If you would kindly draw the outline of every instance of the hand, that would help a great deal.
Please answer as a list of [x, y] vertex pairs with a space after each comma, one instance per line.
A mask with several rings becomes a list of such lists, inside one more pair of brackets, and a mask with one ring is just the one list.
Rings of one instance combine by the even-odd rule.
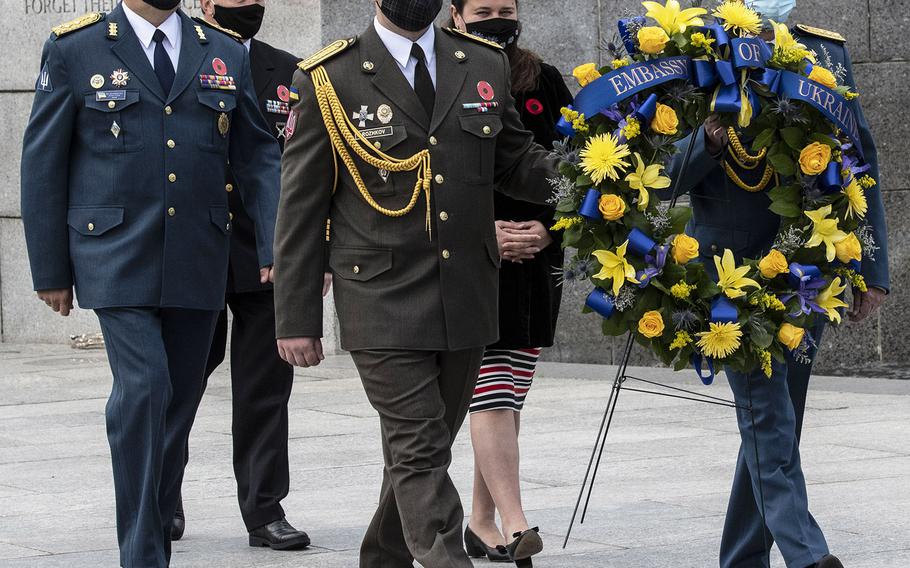
[[278, 339], [277, 342], [278, 351], [282, 359], [288, 363], [295, 366], [306, 368], [319, 365], [321, 361], [325, 359], [322, 346], [321, 339], [313, 337], [299, 337], [293, 338]]
[[705, 120], [704, 124], [706, 144], [707, 150], [713, 155], [719, 155], [729, 142], [727, 130], [721, 123], [719, 115], [713, 113]]
[[46, 303], [54, 311], [60, 313], [61, 316], [67, 317], [73, 308], [73, 291], [71, 287], [64, 289], [58, 289], [42, 290], [37, 292], [37, 297]]
[[260, 268], [260, 283], [263, 284], [270, 283], [274, 283], [274, 267], [270, 265], [266, 267]]
[[322, 292], [322, 296], [325, 297], [327, 296], [330, 290], [333, 280], [333, 276], [331, 272], [326, 272], [324, 275], [324, 280]]
[[524, 260], [533, 259], [535, 254], [542, 250], [541, 241], [541, 236], [533, 231], [531, 222], [515, 222], [498, 220], [495, 224], [496, 228], [497, 242], [501, 258], [513, 262], [520, 263]]
[[863, 292], [855, 288], [853, 290], [853, 305], [848, 314], [851, 321], [856, 322], [864, 321], [875, 309], [880, 307], [885, 302], [886, 292], [880, 288], [870, 287], [867, 292]]

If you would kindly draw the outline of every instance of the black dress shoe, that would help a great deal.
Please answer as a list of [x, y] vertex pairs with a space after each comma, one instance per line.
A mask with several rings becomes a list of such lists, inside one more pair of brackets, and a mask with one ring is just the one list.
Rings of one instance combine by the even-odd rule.
[[172, 524], [171, 531], [171, 541], [178, 541], [183, 537], [185, 530], [185, 515], [182, 500], [182, 494], [178, 499], [177, 507]]
[[469, 557], [474, 558], [481, 558], [485, 557], [492, 562], [511, 562], [512, 560], [504, 546], [500, 545], [493, 547], [488, 546], [468, 526], [465, 530], [464, 535], [464, 542], [466, 551]]
[[815, 568], [844, 568], [844, 567], [840, 560], [836, 557], [832, 555], [827, 555], [818, 562], [815, 566]]
[[531, 557], [537, 554], [543, 550], [543, 545], [538, 526], [533, 528], [513, 534], [514, 539], [506, 548], [512, 561], [518, 566], [524, 568], [530, 568], [532, 565]]
[[305, 532], [297, 530], [284, 519], [280, 519], [249, 532], [249, 545], [252, 547], [268, 547], [274, 550], [291, 550], [307, 548], [310, 544], [310, 539]]

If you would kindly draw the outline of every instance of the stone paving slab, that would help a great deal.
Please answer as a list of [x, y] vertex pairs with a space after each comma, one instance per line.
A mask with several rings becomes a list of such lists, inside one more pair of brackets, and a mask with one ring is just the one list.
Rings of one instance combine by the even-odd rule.
[[[576, 526], [566, 550], [562, 543], [616, 367], [543, 362], [523, 415], [522, 472], [524, 502], [531, 522], [540, 525], [547, 547], [535, 565], [546, 568], [714, 567], [739, 438], [731, 409], [624, 391], [585, 524]], [[251, 567], [356, 568], [358, 544], [376, 504], [381, 473], [378, 422], [364, 395], [349, 357], [337, 355], [315, 370], [298, 371], [291, 403], [290, 445], [293, 490], [284, 502], [290, 521], [308, 531], [315, 545], [308, 551], [284, 553], [248, 548], [238, 512], [231, 463], [229, 374], [225, 366], [212, 377], [191, 438], [191, 459], [184, 487], [188, 524], [186, 537], [175, 545], [174, 568]], [[0, 554], [0, 565], [13, 568], [104, 567], [117, 565], [112, 485], [103, 411], [111, 380], [103, 351], [78, 352], [58, 345], [0, 345]], [[819, 377], [814, 380], [805, 426], [803, 455], [813, 512], [825, 530], [831, 547], [850, 567], [910, 567], [910, 381]], [[713, 387], [702, 387], [693, 374], [654, 369], [629, 369], [635, 375], [723, 398], [731, 394], [722, 376]], [[469, 438], [463, 431], [454, 448], [453, 478], [468, 508], [473, 464]], [[773, 567], [784, 566], [775, 551]]]

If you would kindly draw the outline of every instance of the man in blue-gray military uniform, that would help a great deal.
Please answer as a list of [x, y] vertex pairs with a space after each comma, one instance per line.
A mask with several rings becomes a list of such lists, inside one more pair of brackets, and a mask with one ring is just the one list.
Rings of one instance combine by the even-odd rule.
[[[837, 568], [843, 565], [829, 552], [825, 537], [809, 510], [805, 479], [801, 469], [799, 445], [812, 362], [788, 355], [785, 363], [773, 363], [773, 376], [769, 381], [761, 371], [748, 376], [726, 370], [736, 401], [747, 407], [751, 399], [761, 467], [760, 474], [755, 455], [752, 417], [744, 410], [736, 411], [742, 440], [726, 518], [720, 553], [720, 568], [749, 568], [767, 565], [771, 545], [776, 542], [789, 568]], [[699, 241], [701, 262], [713, 273], [713, 257], [730, 248], [737, 258], [760, 258], [772, 248], [781, 218], [769, 210], [770, 201], [761, 186], [764, 166], [745, 169], [738, 162], [729, 138], [735, 136], [713, 116], [697, 134], [681, 189], [690, 195], [694, 216], [688, 232]], [[854, 289], [851, 319], [861, 321], [883, 302], [889, 288], [887, 237], [882, 197], [879, 185], [865, 191], [869, 207], [865, 220], [878, 248], [873, 257], [863, 258], [861, 271], [869, 291]], [[801, 24], [792, 29], [795, 38], [817, 54], [829, 53], [832, 66], [842, 65], [845, 71], [842, 84], [855, 88], [851, 62], [842, 35]], [[869, 176], [879, 181], [879, 170], [874, 140], [861, 109], [857, 104], [857, 118]], [[756, 0], [753, 5], [767, 20], [786, 22], [794, 2], [767, 0]], [[669, 170], [678, 176], [686, 148], [685, 144]], [[767, 516], [763, 524], [760, 508], [762, 496], [756, 490], [760, 481]], [[821, 338], [823, 323], [811, 332], [816, 345]], [[770, 41], [774, 35], [768, 30], [761, 36]], [[814, 349], [809, 354], [814, 360]]]
[[64, 316], [71, 310], [73, 286], [81, 308], [94, 309], [101, 323], [114, 380], [106, 414], [115, 485], [120, 564], [128, 568], [166, 567], [170, 559], [170, 531], [183, 472], [186, 442], [199, 400], [204, 368], [218, 314], [223, 307], [232, 224], [224, 182], [228, 159], [244, 193], [245, 205], [255, 220], [259, 265], [263, 277], [270, 278], [271, 250], [279, 189], [279, 148], [259, 111], [246, 51], [239, 41], [176, 10], [180, 0], [125, 0], [109, 15], [94, 13], [57, 27], [45, 45], [32, 113], [25, 135], [22, 162], [22, 211], [34, 285], [39, 297]]

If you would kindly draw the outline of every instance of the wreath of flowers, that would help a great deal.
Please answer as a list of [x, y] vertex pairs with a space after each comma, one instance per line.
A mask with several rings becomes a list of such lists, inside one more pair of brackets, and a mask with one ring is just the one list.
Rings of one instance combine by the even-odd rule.
[[[692, 364], [706, 383], [712, 381], [714, 364], [728, 365], [738, 371], [772, 373], [772, 359], [783, 362], [786, 350], [805, 360], [814, 345], [810, 331], [819, 317], [840, 324], [843, 292], [848, 285], [866, 289], [858, 268], [863, 255], [871, 256], [876, 247], [863, 220], [867, 207], [864, 191], [876, 185], [864, 166], [849, 102], [858, 95], [837, 83], [844, 73], [797, 42], [785, 25], [772, 22], [776, 39], [771, 49], [759, 37], [762, 16], [739, 0], [724, 0], [710, 12], [700, 7], [681, 9], [678, 0], [644, 1], [645, 16], [619, 20], [619, 40], [606, 46], [613, 56], [611, 65], [601, 68], [589, 62], [573, 71], [582, 88], [571, 107], [564, 108], [557, 129], [567, 136], [554, 150], [560, 158], [560, 176], [552, 181], [557, 214], [554, 228], [563, 230], [563, 247], [574, 251], [563, 270], [563, 281], [590, 281], [596, 288], [588, 295], [585, 309], [603, 316], [603, 334], [614, 336], [632, 332], [639, 343], [651, 348], [663, 362], [679, 370]], [[699, 261], [699, 242], [684, 233], [692, 208], [668, 203], [674, 185], [666, 171], [685, 138], [712, 113], [718, 113], [731, 134], [730, 156], [746, 169], [765, 168], [760, 184], [753, 187], [727, 173], [745, 191], [768, 190], [772, 211], [781, 217], [780, 229], [770, 253], [759, 259], [745, 259], [738, 265], [730, 249], [713, 258], [718, 278], [713, 278]], [[702, 361], [707, 359], [709, 375], [703, 375]]]

